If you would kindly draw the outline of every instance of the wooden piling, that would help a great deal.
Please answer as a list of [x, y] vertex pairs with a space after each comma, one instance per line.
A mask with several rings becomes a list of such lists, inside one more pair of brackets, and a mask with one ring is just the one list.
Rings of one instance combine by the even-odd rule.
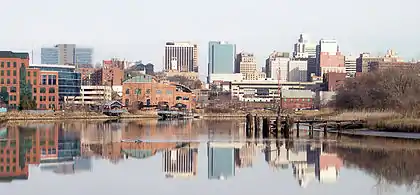
[[269, 138], [269, 137], [270, 131], [269, 133], [270, 127], [270, 120], [266, 117], [264, 117], [263, 120], [263, 125], [262, 132], [263, 138]]
[[259, 137], [259, 132], [261, 131], [260, 120], [259, 122], [259, 118], [256, 114], [256, 116], [254, 116], [254, 125], [255, 123], [254, 128], [254, 137], [257, 138]]
[[296, 125], [296, 135], [298, 139], [299, 137], [299, 132], [300, 134], [299, 130], [300, 132], [299, 127], [299, 122], [297, 122]]
[[309, 125], [309, 137], [312, 138], [313, 138], [313, 132], [314, 134], [313, 127], [313, 122], [310, 122]]
[[341, 122], [338, 122], [337, 125], [337, 138], [341, 138], [342, 129]]
[[281, 117], [279, 116], [277, 116], [275, 122], [275, 133], [274, 131], [275, 138], [278, 138], [281, 130]]
[[251, 131], [252, 133], [252, 120], [253, 118], [251, 114], [247, 114], [246, 117], [246, 135], [248, 138], [252, 136]]
[[286, 116], [285, 123], [283, 130], [284, 136], [285, 139], [289, 139], [290, 133], [290, 123], [289, 125], [290, 121], [289, 116]]
[[327, 122], [324, 123], [324, 128], [323, 133], [324, 137], [327, 137]]

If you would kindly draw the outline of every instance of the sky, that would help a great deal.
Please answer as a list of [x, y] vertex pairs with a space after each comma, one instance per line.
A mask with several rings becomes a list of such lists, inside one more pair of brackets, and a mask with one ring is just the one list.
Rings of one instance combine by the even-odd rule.
[[256, 55], [259, 67], [263, 65], [264, 59], [273, 51], [292, 51], [300, 33], [307, 33], [313, 42], [323, 38], [333, 38], [338, 40], [341, 50], [346, 54], [356, 55], [365, 51], [383, 55], [390, 47], [405, 59], [420, 58], [420, 52], [418, 45], [420, 41], [420, 13], [418, 9], [420, 2], [416, 0], [339, 0], [260, 0], [256, 1], [220, 0], [203, 1], [191, 0], [100, 0], [1, 0], [1, 15], [0, 50], [25, 51], [34, 51], [34, 63], [40, 63], [40, 48], [61, 43], [70, 43], [93, 48], [95, 62], [115, 57], [154, 63], [157, 69], [162, 69], [165, 41], [191, 41], [199, 44], [199, 56], [200, 76], [206, 75], [208, 41], [215, 40], [228, 41], [237, 44], [237, 51], [251, 52]]

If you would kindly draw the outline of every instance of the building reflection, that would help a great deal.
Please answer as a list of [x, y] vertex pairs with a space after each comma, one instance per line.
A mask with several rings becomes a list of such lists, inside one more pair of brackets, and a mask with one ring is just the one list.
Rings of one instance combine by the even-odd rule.
[[198, 156], [198, 143], [183, 143], [178, 145], [175, 149], [167, 149], [162, 152], [162, 159], [163, 171], [167, 178], [189, 178], [193, 176], [196, 176], [197, 172]]

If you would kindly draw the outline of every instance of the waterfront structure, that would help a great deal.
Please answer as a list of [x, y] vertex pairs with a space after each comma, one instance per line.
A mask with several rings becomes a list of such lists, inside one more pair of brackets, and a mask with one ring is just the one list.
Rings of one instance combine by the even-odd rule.
[[41, 70], [42, 71], [49, 71], [58, 72], [58, 93], [60, 102], [64, 102], [67, 97], [75, 96], [79, 96], [80, 94], [81, 82], [81, 74], [77, 72], [75, 72], [75, 66], [73, 65], [62, 65], [42, 64], [32, 64], [28, 67], [32, 68], [36, 68]]
[[317, 69], [318, 67], [317, 74], [318, 76], [322, 76], [325, 73], [332, 72], [345, 73], [346, 69], [344, 63], [344, 57], [339, 50], [338, 44], [336, 40], [332, 39], [321, 39], [318, 46], [317, 47]]
[[308, 67], [308, 61], [304, 59], [294, 59], [289, 61], [288, 62], [288, 67], [287, 73], [288, 71], [288, 77], [287, 81], [292, 82], [305, 82], [307, 81]]
[[214, 74], [229, 74], [233, 73], [235, 64], [236, 46], [235, 44], [231, 44], [227, 42], [221, 41], [211, 41], [208, 45], [208, 83], [210, 83], [211, 77]]
[[27, 69], [26, 78], [28, 84], [31, 85], [32, 91], [32, 96], [36, 103], [37, 109], [46, 110], [55, 110], [59, 108], [59, 80], [58, 82], [59, 75], [58, 71], [42, 70], [38, 67], [34, 68], [31, 66]]
[[290, 54], [287, 52], [279, 52], [273, 51], [266, 60], [265, 68], [266, 72], [266, 76], [267, 78], [271, 78], [275, 80], [278, 80], [282, 82], [286, 82], [288, 79], [288, 64], [290, 60]]
[[166, 71], [170, 70], [184, 72], [198, 72], [198, 48], [197, 44], [195, 44], [188, 42], [167, 42], [165, 45], [164, 68]]
[[82, 85], [80, 91], [80, 96], [70, 97], [66, 99], [67, 103], [70, 103], [78, 105], [98, 105], [102, 104], [111, 100], [112, 94], [112, 88], [109, 86], [94, 86]]
[[[256, 81], [248, 80], [244, 80], [240, 81], [235, 81], [231, 82], [231, 97], [240, 101], [253, 102], [270, 102], [280, 98], [279, 93], [279, 82], [276, 80], [254, 80]], [[300, 90], [318, 88], [323, 82], [280, 82], [281, 88], [284, 89], [298, 89]]]
[[349, 55], [351, 56], [345, 56], [345, 66], [346, 72], [348, 77], [354, 77], [356, 73], [357, 56], [353, 56]]
[[358, 59], [357, 57], [356, 68], [357, 72], [363, 72], [363, 73], [371, 71], [370, 70], [370, 66], [368, 65], [372, 62], [403, 62], [403, 59], [402, 59], [396, 55], [396, 53], [392, 50], [387, 50], [387, 51], [386, 55], [382, 56], [371, 56], [371, 54], [366, 52], [361, 54], [360, 55]]
[[14, 109], [18, 108], [22, 97], [20, 96], [21, 92], [21, 77], [21, 70], [26, 71], [29, 65], [29, 53], [19, 53], [8, 51], [0, 51], [0, 86], [2, 93], [0, 97], [0, 102], [7, 102], [9, 108]]
[[183, 148], [173, 149], [169, 149], [162, 152], [162, 157], [163, 171], [166, 175], [167, 178], [185, 177], [189, 177], [197, 175], [198, 153], [198, 148], [187, 146]]
[[294, 46], [293, 58], [296, 59], [300, 59], [315, 58], [316, 56], [316, 44], [311, 43], [306, 34], [300, 34], [298, 41]]
[[138, 105], [151, 106], [161, 104], [166, 104], [171, 107], [180, 106], [189, 110], [195, 107], [196, 98], [190, 89], [182, 85], [176, 84], [175, 83], [161, 82], [156, 81], [152, 76], [148, 75], [140, 75], [142, 76], [137, 76], [127, 79], [123, 84], [123, 97], [122, 95], [123, 103], [127, 106], [133, 106]]
[[92, 64], [93, 62], [93, 49], [91, 48], [77, 48], [75, 44], [58, 44], [53, 47], [49, 47], [41, 48], [41, 64], [52, 64], [75, 65], [79, 65]]

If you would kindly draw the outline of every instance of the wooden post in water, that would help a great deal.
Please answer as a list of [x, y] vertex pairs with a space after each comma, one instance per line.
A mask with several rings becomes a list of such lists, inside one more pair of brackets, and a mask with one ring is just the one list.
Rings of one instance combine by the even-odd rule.
[[275, 130], [274, 135], [275, 133], [275, 138], [278, 138], [281, 130], [281, 117], [279, 116], [277, 116], [275, 122]]
[[325, 122], [324, 125], [324, 130], [323, 131], [324, 137], [327, 137], [327, 122]]
[[290, 133], [290, 120], [289, 115], [287, 115], [285, 121], [284, 130], [283, 128], [284, 137], [285, 139], [289, 139]]
[[251, 128], [252, 130], [252, 116], [251, 114], [247, 114], [246, 117], [246, 134], [247, 138], [249, 138], [252, 136], [251, 132], [252, 132]]
[[262, 132], [263, 138], [269, 138], [269, 137], [270, 131], [269, 133], [270, 127], [270, 122], [268, 118], [266, 117], [264, 117], [263, 120], [263, 125]]
[[341, 122], [337, 122], [337, 138], [341, 138], [342, 129]]
[[257, 138], [259, 137], [260, 127], [260, 123], [259, 118], [256, 114], [254, 117], [254, 125], [255, 123], [254, 130], [254, 137]]
[[309, 122], [309, 137], [312, 138], [313, 138], [313, 132], [314, 134], [313, 129], [313, 122], [311, 122], [313, 121]]
[[300, 135], [298, 134], [300, 133], [299, 130], [300, 132], [299, 127], [299, 120], [296, 124], [296, 135], [298, 139]]

